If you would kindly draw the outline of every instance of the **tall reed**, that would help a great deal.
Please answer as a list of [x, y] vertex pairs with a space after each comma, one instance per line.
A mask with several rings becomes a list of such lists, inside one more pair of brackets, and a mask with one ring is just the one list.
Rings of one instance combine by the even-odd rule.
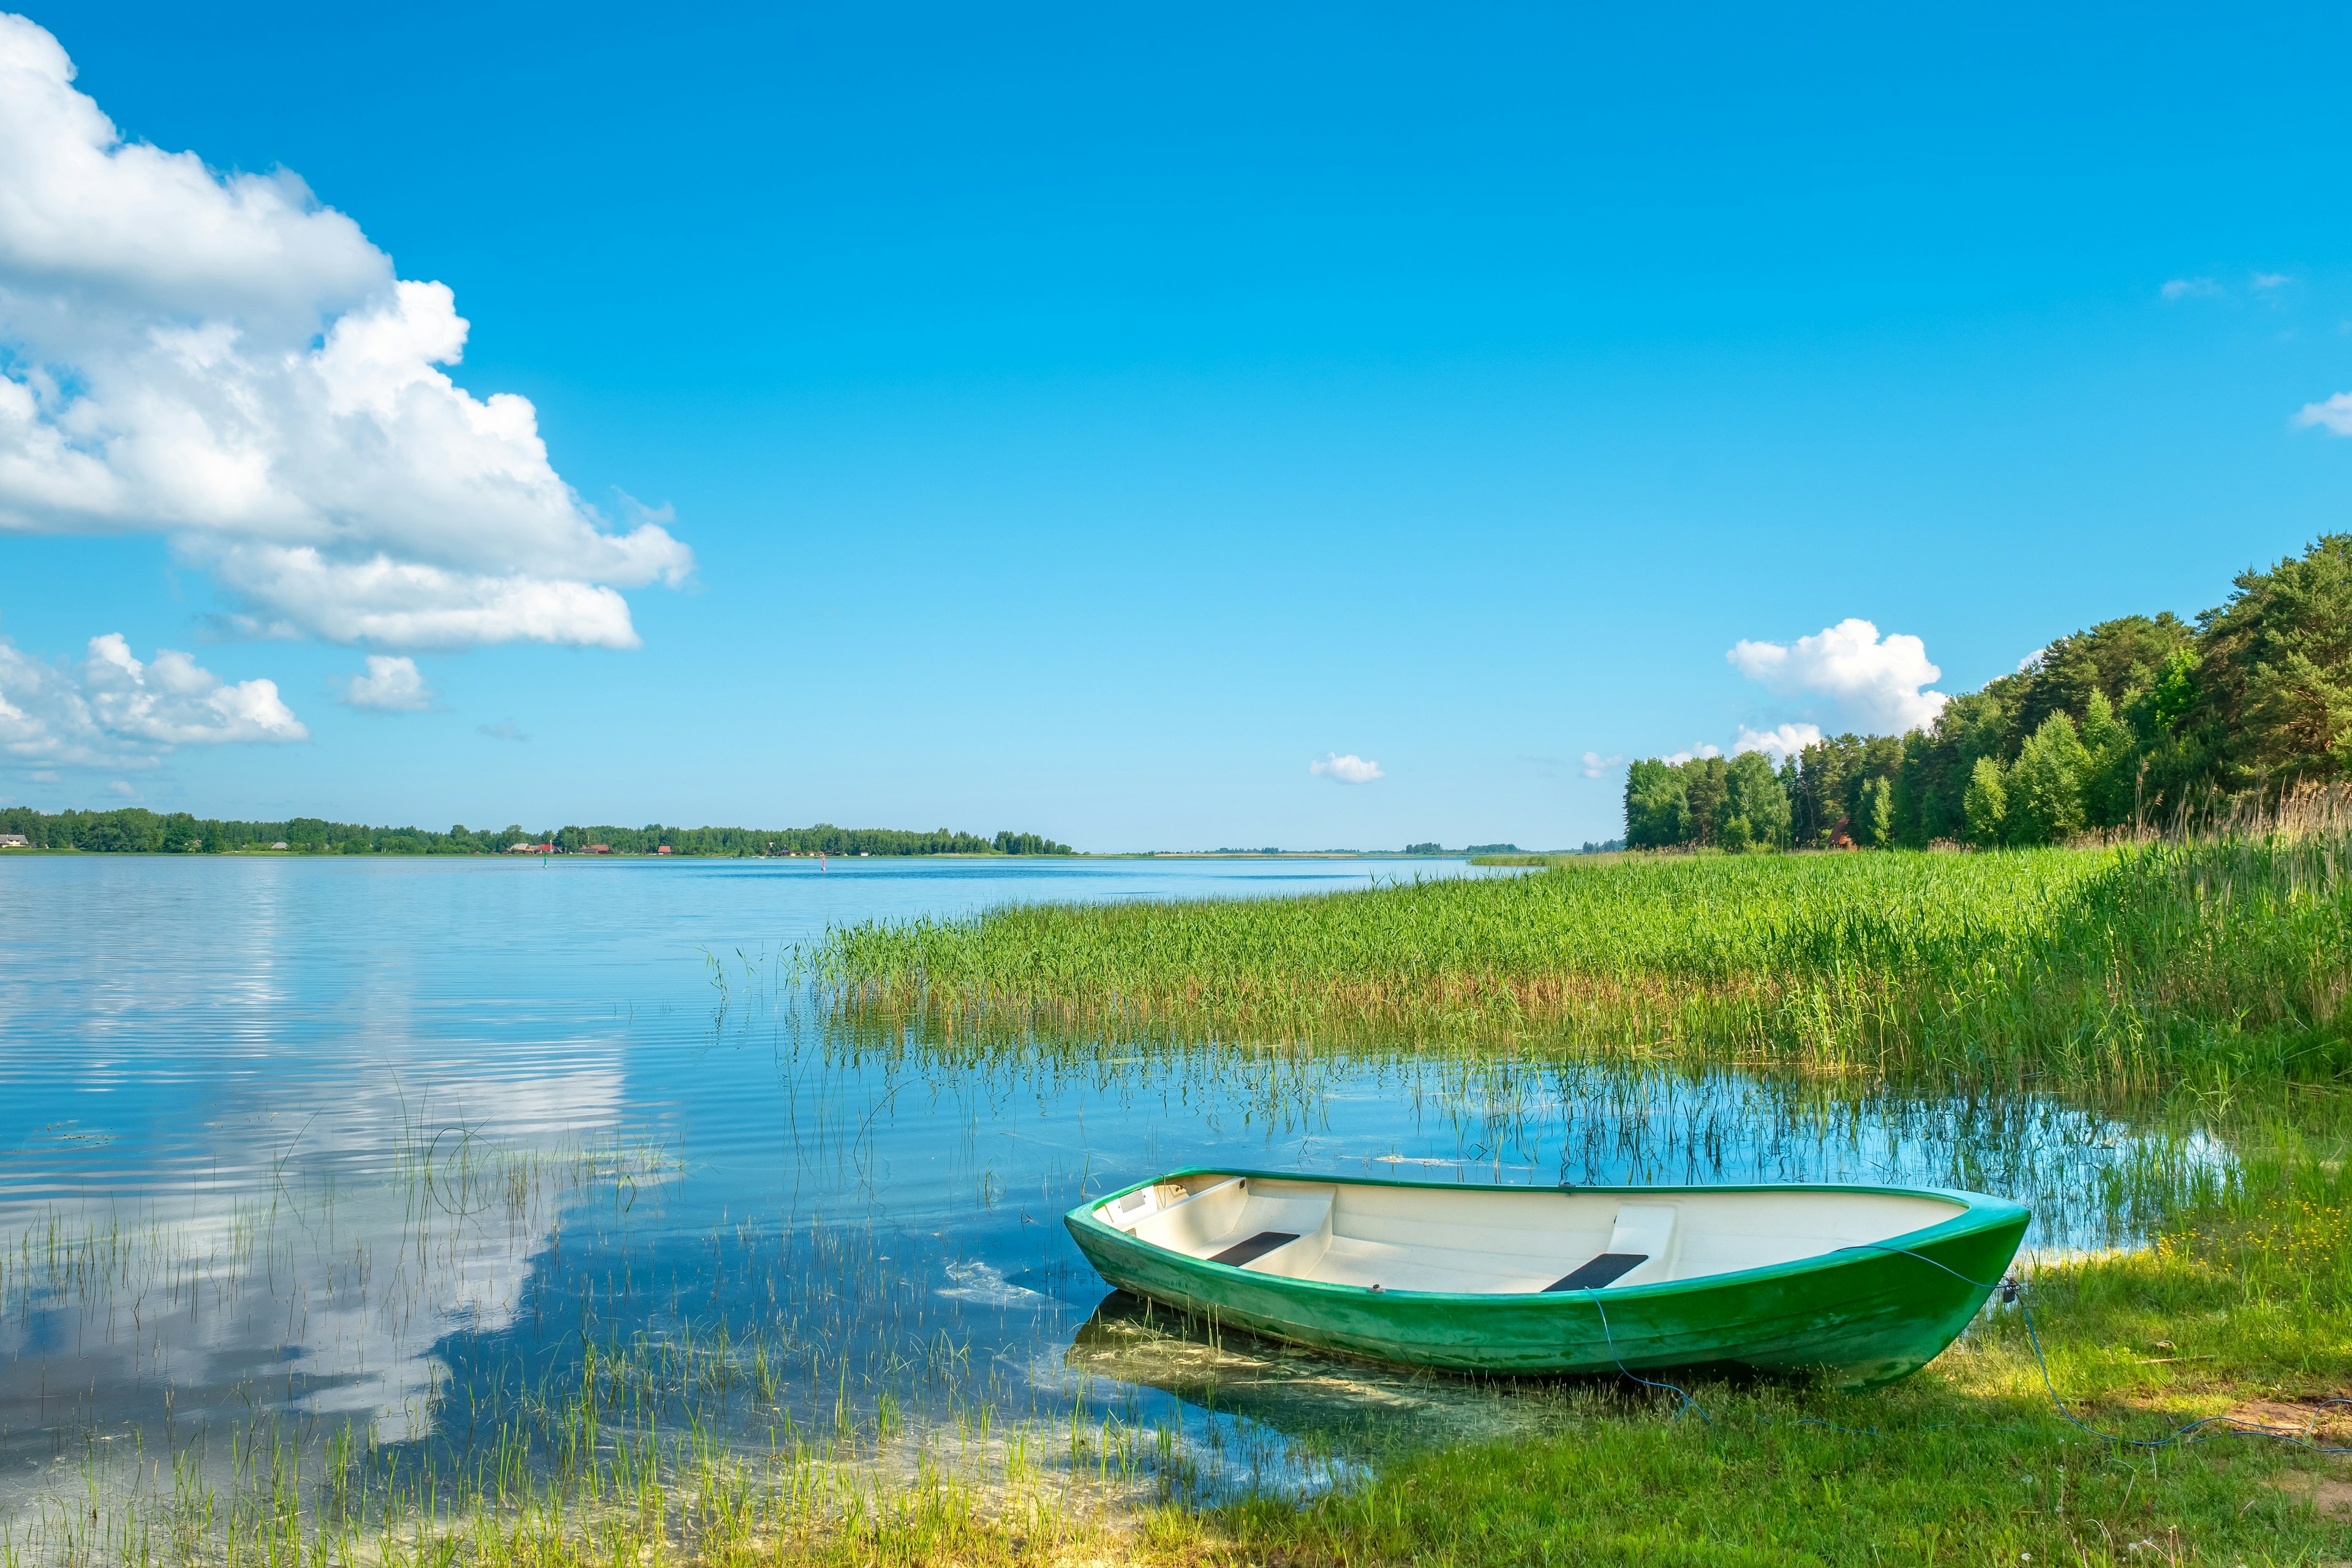
[[1777, 1063], [1809, 1070], [2016, 1079], [2045, 1074], [2122, 1089], [2247, 1077], [2326, 1078], [2352, 1066], [2346, 999], [2352, 964], [2352, 814], [2329, 797], [2181, 835], [2108, 847], [1992, 853], [1633, 858], [1507, 879], [1430, 880], [1285, 900], [1005, 907], [966, 918], [868, 922], [835, 928], [796, 960], [841, 1014], [856, 1018], [921, 1017], [935, 1027], [1012, 1025], [1284, 1042], [1402, 1038]]

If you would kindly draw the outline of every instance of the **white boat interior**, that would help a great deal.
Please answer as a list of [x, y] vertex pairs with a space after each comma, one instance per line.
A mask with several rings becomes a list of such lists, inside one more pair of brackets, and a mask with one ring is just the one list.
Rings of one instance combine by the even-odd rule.
[[1965, 1204], [1934, 1197], [1860, 1192], [1728, 1191], [1585, 1192], [1577, 1190], [1363, 1185], [1223, 1174], [1194, 1174], [1165, 1181], [1096, 1206], [1095, 1217], [1152, 1246], [1266, 1274], [1379, 1289], [1502, 1294], [1620, 1288], [1695, 1279], [1812, 1258], [1856, 1244], [1882, 1243], [1966, 1213]]

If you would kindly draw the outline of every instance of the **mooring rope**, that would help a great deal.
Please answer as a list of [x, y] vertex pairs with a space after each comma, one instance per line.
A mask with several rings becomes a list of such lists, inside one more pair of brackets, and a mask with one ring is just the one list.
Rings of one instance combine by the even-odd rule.
[[[1870, 1250], [1911, 1258], [1937, 1268], [1973, 1287], [2001, 1295], [2004, 1304], [2016, 1304], [2048, 1396], [2060, 1417], [2081, 1431], [2113, 1445], [2147, 1450], [2162, 1449], [2229, 1435], [2271, 1438], [2325, 1456], [2352, 1453], [2352, 1447], [2325, 1447], [2295, 1432], [2223, 1415], [2205, 1417], [2184, 1425], [2163, 1437], [2144, 1440], [2104, 1431], [2076, 1417], [2056, 1390], [2021, 1281], [2010, 1275], [1990, 1282], [1974, 1279], [1936, 1258], [1910, 1249], [1863, 1242], [1835, 1250]], [[1601, 1287], [1589, 1287], [1582, 1292], [1595, 1308], [1613, 1362], [1622, 1375], [1633, 1382], [1675, 1393], [1682, 1401], [1675, 1418], [1694, 1410], [1711, 1426], [1714, 1419], [1687, 1390], [1673, 1384], [1642, 1376], [1624, 1365], [1599, 1294]], [[1892, 1436], [1877, 1428], [1853, 1428], [1813, 1417], [1796, 1417], [1794, 1424], [1815, 1425], [1851, 1435], [1874, 1436]], [[2317, 1402], [2320, 1406], [2352, 1405], [2352, 1399], [2332, 1398]], [[1971, 1423], [1946, 1423], [1925, 1430], [1941, 1430]]]
[[1625, 1367], [1616, 1349], [1607, 1319], [1598, 1293], [1601, 1287], [1588, 1287], [1585, 1292], [1596, 1310], [1612, 1356], [1622, 1375], [1648, 1386], [1667, 1389], [1680, 1396], [1684, 1403], [1676, 1411], [1676, 1421], [1687, 1411], [1695, 1411], [1711, 1426], [1714, 1420], [1687, 1391], [1675, 1384], [1642, 1377]]

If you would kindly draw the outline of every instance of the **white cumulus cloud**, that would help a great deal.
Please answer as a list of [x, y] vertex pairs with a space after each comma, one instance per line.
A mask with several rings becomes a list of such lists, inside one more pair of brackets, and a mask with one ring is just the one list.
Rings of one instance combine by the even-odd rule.
[[195, 155], [124, 141], [93, 100], [71, 87], [74, 67], [53, 36], [23, 16], [0, 16], [0, 531], [160, 532], [247, 606], [249, 628], [426, 647], [515, 640], [625, 647], [637, 641], [621, 589], [683, 580], [693, 557], [655, 512], [612, 528], [551, 468], [530, 402], [509, 393], [477, 399], [439, 368], [459, 361], [468, 329], [443, 283], [397, 279], [391, 258], [289, 174], [216, 175]]
[[262, 678], [229, 684], [196, 665], [190, 654], [161, 648], [151, 664], [141, 664], [120, 634], [106, 634], [91, 639], [83, 672], [89, 700], [100, 724], [111, 733], [163, 746], [244, 742], [286, 742], [308, 739], [308, 731], [281, 700], [275, 682]]
[[1769, 731], [1759, 731], [1741, 725], [1730, 752], [1735, 756], [1749, 752], [1760, 752], [1770, 755], [1777, 762], [1782, 762], [1821, 741], [1822, 730], [1811, 723], [1785, 722]]
[[1741, 640], [1726, 656], [1740, 673], [1778, 695], [1790, 698], [1815, 697], [1829, 700], [1848, 721], [1871, 732], [1899, 733], [1930, 725], [1949, 700], [1944, 693], [1925, 689], [1941, 672], [1927, 658], [1922, 638], [1902, 634], [1881, 635], [1873, 622], [1851, 618], [1789, 645]]
[[79, 672], [59, 668], [27, 656], [0, 638], [0, 754], [20, 763], [99, 767], [152, 764], [161, 753], [181, 746], [247, 742], [284, 742], [308, 739], [307, 730], [280, 699], [276, 683], [262, 678], [230, 683], [199, 667], [187, 653], [164, 648], [142, 664], [118, 633], [92, 637]]
[[1350, 784], [1363, 784], [1383, 778], [1385, 774], [1377, 763], [1354, 755], [1330, 752], [1326, 759], [1310, 762], [1309, 773], [1331, 778], [1340, 783]]
[[1724, 754], [1720, 747], [1711, 743], [1700, 742], [1688, 749], [1672, 753], [1662, 760], [1678, 765], [1698, 759], [1720, 757]]
[[1587, 751], [1582, 757], [1582, 773], [1589, 778], [1600, 778], [1613, 769], [1623, 764], [1626, 760], [1622, 754], [1612, 754], [1605, 757], [1594, 751]]
[[366, 658], [366, 670], [350, 677], [341, 700], [352, 707], [394, 712], [421, 711], [430, 707], [436, 694], [427, 689], [413, 658], [373, 654]]

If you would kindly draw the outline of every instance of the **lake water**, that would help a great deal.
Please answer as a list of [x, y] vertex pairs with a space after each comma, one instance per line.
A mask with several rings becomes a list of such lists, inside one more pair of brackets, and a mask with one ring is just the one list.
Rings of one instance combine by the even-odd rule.
[[89, 857], [0, 858], [0, 1510], [31, 1510], [90, 1482], [93, 1453], [173, 1454], [265, 1427], [306, 1455], [354, 1432], [383, 1463], [461, 1468], [551, 1416], [552, 1394], [598, 1367], [629, 1382], [634, 1406], [750, 1447], [861, 1434], [906, 1445], [1101, 1432], [1137, 1488], [1163, 1494], [1332, 1485], [1373, 1459], [1358, 1436], [1484, 1430], [1512, 1418], [1509, 1394], [1217, 1341], [1134, 1313], [1076, 1256], [1059, 1216], [1086, 1196], [1185, 1163], [1405, 1173], [1480, 1182], [1891, 1178], [1975, 1186], [2032, 1202], [2038, 1247], [2105, 1245], [2128, 1226], [2131, 1184], [2151, 1169], [2220, 1158], [2212, 1149], [2032, 1096], [1930, 1102], [1717, 1074], [1483, 1065], [1443, 1051], [1366, 1057], [1045, 1041], [973, 1064], [919, 1036], [841, 1029], [788, 983], [782, 956], [835, 921], [971, 910], [1008, 900], [1265, 896], [1360, 887], [1375, 877], [1479, 874], [1460, 862], [644, 861]]

